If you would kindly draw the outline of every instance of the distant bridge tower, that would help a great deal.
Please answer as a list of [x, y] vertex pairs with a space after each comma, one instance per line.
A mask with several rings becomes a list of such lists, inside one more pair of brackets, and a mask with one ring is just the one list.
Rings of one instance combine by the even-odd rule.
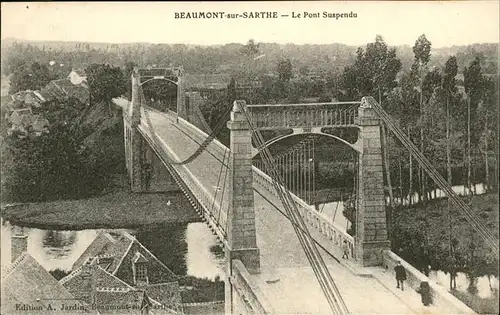
[[[163, 79], [176, 84], [176, 82], [167, 78], [160, 76], [155, 76], [150, 74], [141, 76], [141, 69], [135, 68], [131, 75], [132, 83], [132, 99], [127, 110], [123, 112], [124, 120], [124, 135], [126, 164], [129, 177], [130, 187], [133, 192], [158, 192], [175, 191], [179, 190], [177, 185], [151, 147], [137, 129], [141, 123], [141, 118], [145, 99], [142, 94], [142, 84], [155, 79]], [[184, 98], [180, 97], [179, 91], [182, 91], [178, 84], [177, 93], [177, 109], [181, 108], [182, 112], [187, 112], [183, 109], [184, 105]], [[166, 70], [164, 69], [154, 69], [157, 70]], [[140, 81], [143, 77], [143, 82]]]
[[142, 108], [140, 93], [140, 76], [135, 68], [131, 75], [132, 85], [132, 99], [126, 112], [124, 112], [124, 136], [126, 163], [131, 189], [135, 192], [142, 191], [142, 159], [141, 161], [142, 153], [142, 146], [143, 139], [137, 129], [141, 121], [141, 106]]

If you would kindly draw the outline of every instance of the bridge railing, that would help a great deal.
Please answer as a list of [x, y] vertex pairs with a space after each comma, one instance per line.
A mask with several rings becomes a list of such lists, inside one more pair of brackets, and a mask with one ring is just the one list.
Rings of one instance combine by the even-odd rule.
[[354, 126], [358, 112], [357, 108], [361, 102], [340, 102], [338, 103], [293, 104], [277, 105], [248, 105], [252, 120], [258, 129], [296, 128], [332, 127], [335, 126]]
[[[332, 245], [337, 247], [341, 247], [345, 240], [348, 245], [350, 257], [353, 257], [354, 249], [354, 238], [334, 223], [330, 221], [327, 217], [315, 210], [314, 207], [309, 205], [296, 195], [292, 193], [291, 194], [302, 216], [310, 227], [314, 228], [318, 232]], [[254, 166], [253, 169], [254, 186], [256, 184], [263, 189], [277, 198], [278, 196], [272, 182], [272, 179], [266, 174]]]
[[275, 314], [275, 311], [265, 296], [260, 290], [258, 285], [253, 282], [249, 273], [243, 264], [240, 260], [236, 259], [232, 261], [232, 269], [233, 273], [230, 279], [231, 286], [236, 294], [233, 297], [233, 312], [240, 314]]
[[[221, 240], [223, 240], [226, 232], [223, 227], [225, 226], [225, 222], [218, 222], [215, 218], [213, 211], [218, 214], [222, 211], [227, 211], [227, 208], [225, 200], [214, 200], [214, 196], [204, 186], [189, 170], [185, 165], [179, 165], [171, 164], [166, 167], [169, 168], [173, 168], [194, 198], [191, 202], [196, 202], [201, 208], [203, 216], [210, 224], [216, 232]], [[151, 130], [144, 128], [148, 124], [141, 124], [139, 128], [153, 147], [155, 148], [159, 155], [164, 156], [163, 160], [168, 161], [169, 157], [165, 151], [169, 147], [162, 143], [155, 143], [154, 138], [151, 134]], [[171, 113], [164, 113], [157, 111], [172, 121], [176, 120]], [[186, 129], [195, 128], [200, 132], [196, 127], [183, 120], [183, 124]], [[223, 220], [227, 220], [227, 214], [223, 213], [222, 215], [217, 215]], [[223, 153], [220, 146], [215, 145], [216, 151], [220, 151]], [[197, 132], [192, 134], [198, 137]]]

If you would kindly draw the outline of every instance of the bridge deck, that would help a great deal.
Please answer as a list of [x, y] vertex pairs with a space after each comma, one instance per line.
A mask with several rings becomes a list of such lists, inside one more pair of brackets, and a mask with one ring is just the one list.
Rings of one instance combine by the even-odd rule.
[[[257, 284], [277, 313], [285, 314], [304, 313], [325, 314], [330, 312], [329, 307], [292, 227], [288, 220], [256, 192], [255, 196], [257, 241], [261, 254], [261, 273], [251, 277]], [[400, 292], [395, 289], [395, 281], [380, 268], [375, 268], [371, 271], [376, 277], [356, 274], [345, 265], [339, 263], [323, 251], [325, 261], [351, 313], [379, 314], [439, 313], [444, 314], [448, 312], [422, 306], [419, 295], [413, 291]], [[174, 160], [183, 160], [192, 154], [199, 146], [196, 142], [178, 128], [174, 119], [166, 114], [149, 111], [154, 131]], [[192, 163], [175, 168], [183, 167], [189, 170], [208, 191], [213, 192], [218, 180], [221, 162], [208, 152], [204, 152]], [[147, 128], [147, 123], [143, 116], [141, 126]], [[222, 176], [219, 184], [220, 188], [224, 185]], [[273, 202], [273, 196], [265, 196]], [[339, 255], [332, 250], [332, 254]]]

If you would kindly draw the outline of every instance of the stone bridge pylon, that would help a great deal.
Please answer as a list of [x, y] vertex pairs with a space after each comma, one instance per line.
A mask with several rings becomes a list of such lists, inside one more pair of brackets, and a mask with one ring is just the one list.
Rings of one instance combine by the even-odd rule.
[[[182, 106], [185, 99], [178, 96], [183, 95], [181, 86], [181, 81], [178, 77], [174, 82], [173, 78], [164, 78], [163, 76], [145, 75], [141, 75], [139, 69], [135, 68], [131, 75], [132, 87], [132, 98], [127, 111], [123, 113], [124, 121], [124, 134], [126, 165], [129, 177], [130, 188], [134, 192], [165, 192], [178, 191], [179, 188], [152, 148], [143, 137], [138, 130], [141, 120], [145, 99], [142, 93], [142, 84], [146, 83], [154, 79], [165, 79], [177, 85], [177, 109], [181, 108], [180, 112], [185, 113], [185, 108]], [[180, 70], [178, 75], [180, 78]]]
[[385, 196], [383, 174], [382, 148], [381, 143], [380, 120], [374, 111], [364, 97], [358, 110], [358, 115], [355, 121], [359, 128], [358, 142], [360, 142], [361, 151], [358, 155], [358, 164], [357, 199], [355, 248], [355, 259], [364, 266], [382, 265], [383, 250], [390, 250], [390, 243], [388, 239], [387, 229]]

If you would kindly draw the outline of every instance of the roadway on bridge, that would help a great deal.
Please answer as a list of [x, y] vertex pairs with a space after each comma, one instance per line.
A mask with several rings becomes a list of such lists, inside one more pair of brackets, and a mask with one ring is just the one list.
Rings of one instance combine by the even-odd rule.
[[[283, 314], [302, 313], [326, 314], [331, 312], [318, 283], [289, 221], [258, 194], [255, 194], [257, 243], [261, 253], [261, 265], [262, 269], [260, 274], [251, 276], [274, 308], [274, 312]], [[395, 280], [389, 285], [388, 280], [384, 282], [372, 277], [363, 276], [356, 274], [325, 253], [323, 256], [332, 276], [340, 291], [350, 312], [360, 314], [393, 314], [430, 313], [431, 309], [422, 307], [419, 295], [414, 292], [394, 292]], [[186, 134], [175, 126], [184, 122], [178, 123], [167, 114], [149, 111], [152, 125], [157, 137], [169, 148], [165, 151], [175, 152], [174, 160], [182, 160], [188, 157], [198, 148], [198, 144]], [[195, 161], [184, 166], [174, 166], [187, 168], [208, 191], [215, 191], [221, 167], [221, 162], [208, 152], [204, 152]], [[149, 129], [144, 114], [141, 125]], [[218, 186], [222, 188], [225, 182], [222, 176]], [[225, 199], [222, 207], [227, 208]], [[381, 267], [379, 272], [384, 272]]]

